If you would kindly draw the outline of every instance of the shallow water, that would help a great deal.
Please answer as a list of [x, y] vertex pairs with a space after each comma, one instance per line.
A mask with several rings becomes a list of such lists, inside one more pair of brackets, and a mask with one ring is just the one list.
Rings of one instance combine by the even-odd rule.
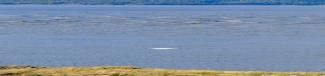
[[0, 65], [23, 65], [46, 66], [56, 67], [67, 66], [132, 66], [158, 68], [179, 69], [201, 69], [224, 70], [265, 71], [325, 71], [325, 38], [325, 14], [324, 6], [109, 6], [65, 5], [0, 5]]

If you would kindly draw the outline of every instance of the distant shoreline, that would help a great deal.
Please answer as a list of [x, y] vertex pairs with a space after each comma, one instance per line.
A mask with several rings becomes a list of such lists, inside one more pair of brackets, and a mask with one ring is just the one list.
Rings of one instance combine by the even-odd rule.
[[34, 5], [39, 6], [37, 5], [42, 6], [325, 6], [325, 5], [110, 5], [106, 4], [102, 5], [95, 5], [79, 4], [0, 4], [0, 6], [16, 6], [23, 5], [21, 6], [28, 5], [32, 5], [32, 6]]
[[215, 4], [131, 4], [133, 3], [127, 4], [95, 4], [79, 3], [65, 3], [59, 4], [53, 3], [55, 4], [45, 3], [1, 3], [0, 1], [0, 5], [208, 5], [206, 6], [213, 5], [211, 6], [216, 5], [263, 5], [261, 6], [266, 5], [281, 5], [279, 6], [284, 5], [293, 5], [308, 6], [316, 6], [325, 5], [325, 1], [324, 3], [314, 4], [271, 4], [255, 3], [231, 3]]
[[10, 5], [17, 4], [42, 4], [51, 5], [70, 4], [91, 5], [325, 5], [325, 1], [323, 0], [279, 0], [1, 0], [0, 3], [1, 4], [6, 4]]

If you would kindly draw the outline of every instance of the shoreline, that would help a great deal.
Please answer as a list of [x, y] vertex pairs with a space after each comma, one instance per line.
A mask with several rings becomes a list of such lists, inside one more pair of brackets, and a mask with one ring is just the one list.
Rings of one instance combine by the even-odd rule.
[[125, 66], [117, 66], [97, 67], [60, 67], [54, 68], [46, 67], [26, 66], [0, 66], [0, 76], [50, 76], [54, 75], [55, 76], [325, 76], [325, 72], [273, 72], [253, 71], [227, 71], [207, 70], [182, 70], [166, 69], [146, 68], [140, 68]]

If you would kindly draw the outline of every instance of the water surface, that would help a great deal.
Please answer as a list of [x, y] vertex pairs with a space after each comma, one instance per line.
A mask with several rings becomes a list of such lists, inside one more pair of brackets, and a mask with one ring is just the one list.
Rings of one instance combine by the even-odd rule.
[[46, 66], [56, 67], [69, 66], [133, 66], [155, 68], [180, 69], [201, 69], [222, 70], [267, 71], [325, 71], [325, 25], [325, 10], [325, 6], [98, 6], [76, 5], [0, 5], [0, 65], [23, 65]]

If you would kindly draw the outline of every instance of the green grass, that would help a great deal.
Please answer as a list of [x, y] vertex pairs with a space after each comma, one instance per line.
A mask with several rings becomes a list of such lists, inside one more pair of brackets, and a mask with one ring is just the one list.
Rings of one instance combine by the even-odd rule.
[[307, 72], [252, 72], [246, 71], [248, 72], [240, 71], [221, 71], [201, 70], [176, 70], [156, 69], [143, 68], [125, 67], [77, 67], [79, 68], [73, 67], [53, 68], [37, 67], [23, 66], [25, 67], [17, 66], [8, 66], [4, 67], [0, 67], [0, 76], [325, 76], [325, 73]]

